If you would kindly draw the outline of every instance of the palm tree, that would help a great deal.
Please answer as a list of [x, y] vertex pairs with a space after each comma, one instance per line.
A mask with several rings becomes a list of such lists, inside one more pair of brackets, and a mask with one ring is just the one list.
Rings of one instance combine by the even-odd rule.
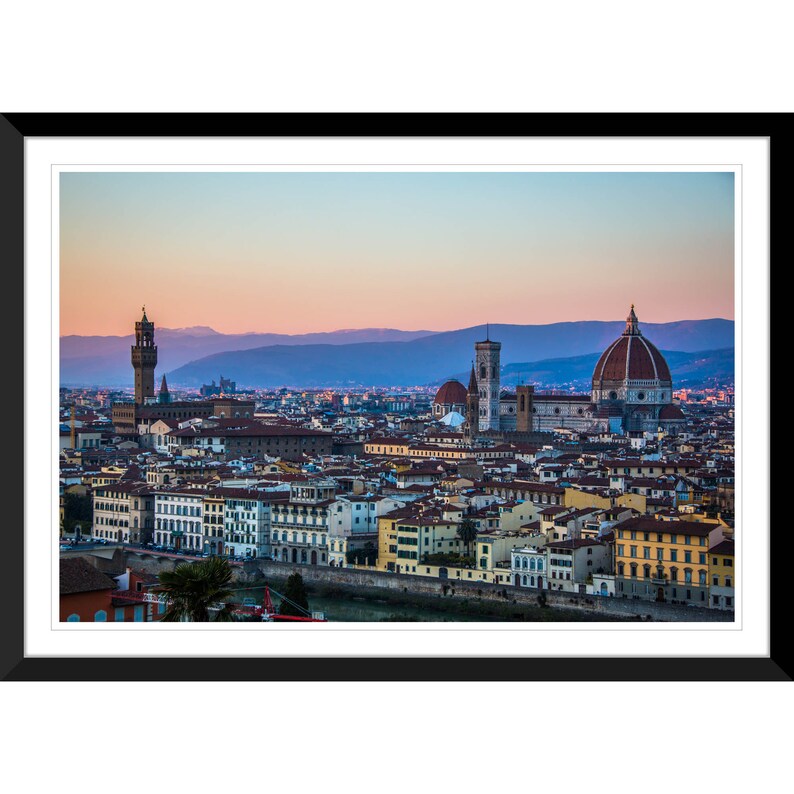
[[470, 544], [476, 539], [478, 531], [475, 522], [471, 519], [467, 518], [462, 520], [457, 529], [457, 536], [466, 544], [467, 556], [470, 556]]
[[[228, 587], [232, 579], [233, 571], [227, 560], [221, 557], [213, 557], [199, 562], [178, 564], [173, 571], [162, 572], [159, 576], [159, 585], [152, 591], [165, 595], [168, 600], [168, 604], [161, 620], [169, 622], [189, 621], [194, 622], [210, 622], [210, 607], [223, 602], [234, 592]], [[220, 621], [231, 621], [233, 605], [224, 604], [213, 620]]]

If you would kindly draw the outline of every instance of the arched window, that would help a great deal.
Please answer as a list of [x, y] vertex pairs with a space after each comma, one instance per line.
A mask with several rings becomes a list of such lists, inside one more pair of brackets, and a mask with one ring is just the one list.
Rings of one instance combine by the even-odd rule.
[[287, 542], [287, 532], [285, 531], [283, 531], [281, 537], [282, 542]]
[[525, 410], [525, 395], [522, 394], [520, 398], [520, 405], [519, 410], [522, 412], [526, 411]]
[[481, 365], [480, 368], [480, 378], [485, 380], [486, 376], [486, 369], [485, 365]]
[[643, 566], [644, 576], [646, 579], [650, 578], [651, 573], [651, 569], [650, 565], [645, 565]]
[[636, 563], [631, 563], [630, 566], [631, 572], [631, 576], [632, 578], [636, 578], [637, 574], [637, 567], [638, 567]]
[[538, 559], [537, 564], [537, 570], [540, 572], [544, 570], [544, 563], [543, 559]]
[[523, 585], [526, 586], [527, 584], [527, 577], [525, 574], [523, 577]]
[[672, 582], [677, 582], [678, 580], [678, 569], [674, 567], [670, 569], [670, 577]]
[[94, 622], [107, 622], [107, 614], [105, 610], [97, 610], [94, 615]]
[[699, 573], [699, 584], [701, 585], [705, 585], [706, 583], [706, 572], [705, 570], [701, 570], [697, 573]]
[[74, 613], [70, 615], [69, 615], [66, 620], [68, 622], [79, 622], [80, 618], [78, 614]]
[[625, 564], [621, 562], [619, 562], [617, 568], [618, 566], [618, 573], [621, 577], [625, 575]]
[[528, 567], [528, 560], [525, 556], [523, 559], [522, 557], [522, 567], [525, 569], [529, 568]]
[[534, 557], [530, 558], [529, 567], [529, 569], [534, 571], [536, 568], [536, 561]]
[[692, 581], [692, 570], [688, 568], [686, 568], [685, 570], [684, 568], [685, 579], [685, 583], [691, 583]]

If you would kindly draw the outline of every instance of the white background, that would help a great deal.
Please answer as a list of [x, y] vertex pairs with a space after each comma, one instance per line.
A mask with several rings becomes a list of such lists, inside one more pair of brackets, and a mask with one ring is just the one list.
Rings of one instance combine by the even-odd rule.
[[[777, 2], [639, 5], [635, 2], [539, 4], [527, 2], [408, 2], [397, 4], [311, 2], [272, 4], [243, 2], [224, 12], [218, 3], [140, 2], [133, 6], [102, 3], [18, 3], [3, 12], [1, 111], [386, 111], [792, 111], [788, 55], [790, 25]], [[184, 696], [178, 684], [29, 684], [0, 686], [0, 760], [8, 790], [129, 791], [184, 782], [200, 791], [241, 786], [303, 791], [321, 786], [371, 792], [435, 787], [445, 780], [468, 792], [512, 786], [565, 792], [626, 785], [654, 793], [674, 786], [736, 793], [766, 782], [773, 791], [787, 786], [793, 687], [789, 684], [501, 684], [489, 681], [478, 684], [187, 684]], [[590, 701], [576, 731], [565, 731], [565, 754], [552, 738], [573, 705]], [[143, 733], [141, 742], [109, 730], [125, 725]], [[476, 706], [480, 720], [463, 721], [464, 703]], [[396, 773], [398, 756], [415, 759]], [[670, 733], [665, 727], [678, 721], [687, 728]], [[629, 733], [620, 727], [628, 723], [645, 726]], [[665, 719], [643, 719], [658, 711]]]

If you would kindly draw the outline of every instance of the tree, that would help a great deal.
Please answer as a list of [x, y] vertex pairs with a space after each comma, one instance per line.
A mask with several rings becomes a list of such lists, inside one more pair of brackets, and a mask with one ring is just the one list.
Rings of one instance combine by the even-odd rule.
[[306, 617], [309, 610], [309, 604], [304, 580], [299, 572], [294, 572], [287, 580], [284, 590], [283, 596], [279, 608], [279, 614], [300, 617]]
[[227, 559], [220, 557], [213, 557], [199, 562], [178, 564], [173, 571], [167, 571], [159, 574], [159, 585], [152, 591], [165, 595], [168, 599], [168, 605], [161, 620], [169, 622], [189, 621], [194, 622], [210, 622], [210, 607], [219, 604], [224, 604], [214, 617], [215, 621], [232, 621], [232, 603], [223, 603], [233, 592], [229, 587], [234, 573]]
[[470, 556], [470, 546], [472, 542], [476, 540], [478, 531], [476, 525], [473, 520], [466, 518], [460, 524], [457, 529], [457, 536], [466, 544], [467, 556]]
[[64, 515], [62, 527], [65, 532], [70, 533], [74, 531], [75, 525], [79, 524], [81, 529], [81, 534], [89, 534], [93, 519], [91, 496], [70, 492], [66, 492], [63, 499], [64, 509]]

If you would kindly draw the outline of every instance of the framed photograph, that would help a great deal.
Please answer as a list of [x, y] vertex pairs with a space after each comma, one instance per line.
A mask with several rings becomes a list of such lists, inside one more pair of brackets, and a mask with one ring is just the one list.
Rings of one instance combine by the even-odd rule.
[[7, 680], [473, 680], [486, 662], [506, 680], [790, 680], [791, 664], [780, 649], [782, 561], [772, 553], [770, 437], [771, 191], [791, 170], [779, 146], [785, 119], [775, 115], [289, 114], [6, 114], [0, 118], [4, 241], [23, 302], [6, 307], [24, 334], [23, 362], [24, 422], [8, 422], [13, 444], [24, 450], [24, 501], [6, 534], [4, 591], [11, 616], [0, 669]]

